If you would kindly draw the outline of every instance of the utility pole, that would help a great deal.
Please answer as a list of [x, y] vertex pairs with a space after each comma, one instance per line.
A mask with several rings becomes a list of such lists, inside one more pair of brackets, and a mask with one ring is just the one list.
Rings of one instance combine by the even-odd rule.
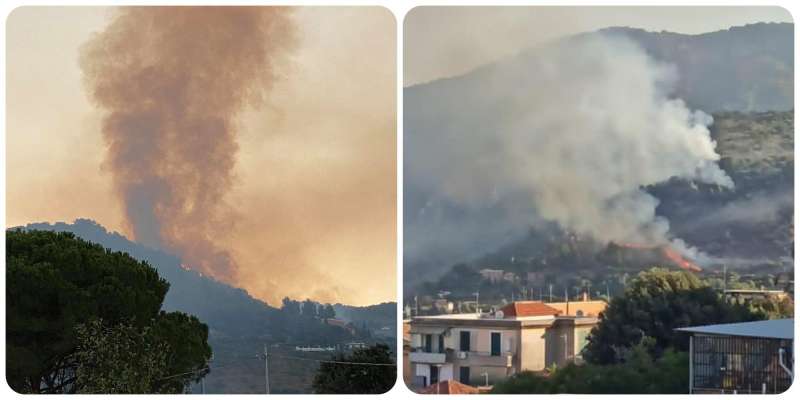
[[549, 284], [549, 302], [552, 303], [553, 301], [553, 285], [551, 284]]
[[[207, 363], [203, 376], [201, 378], [201, 394], [205, 394], [205, 377], [210, 371], [210, 367]], [[209, 360], [209, 364], [213, 362], [214, 360], [214, 355], [212, 354]]]
[[204, 375], [201, 379], [201, 394], [205, 394], [205, 387], [204, 380], [205, 382], [205, 377]]
[[264, 346], [265, 373], [265, 390], [266, 394], [270, 394], [269, 374], [268, 365], [268, 347], [266, 343]]
[[476, 312], [477, 316], [480, 316], [479, 299], [479, 292], [477, 291], [474, 293], [476, 297]]

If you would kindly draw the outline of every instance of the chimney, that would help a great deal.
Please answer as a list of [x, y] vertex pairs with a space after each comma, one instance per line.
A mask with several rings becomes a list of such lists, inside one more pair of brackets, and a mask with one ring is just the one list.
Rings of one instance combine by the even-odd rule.
[[582, 295], [582, 301], [587, 302], [588, 300], [588, 294], [585, 290]]

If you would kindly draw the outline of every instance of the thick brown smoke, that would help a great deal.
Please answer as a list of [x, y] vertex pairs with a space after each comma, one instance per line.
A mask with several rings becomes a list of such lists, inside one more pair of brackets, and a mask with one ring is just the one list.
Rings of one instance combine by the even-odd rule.
[[107, 153], [104, 165], [112, 174], [115, 191], [122, 200], [129, 230], [137, 241], [177, 253], [194, 269], [226, 281], [235, 279], [236, 266], [229, 252], [217, 243], [230, 231], [234, 212], [224, 202], [235, 180], [233, 171], [237, 150], [237, 116], [246, 106], [260, 104], [277, 76], [275, 65], [293, 46], [295, 36], [288, 9], [275, 7], [134, 7], [120, 9], [106, 30], [94, 36], [82, 49], [81, 62], [86, 86], [93, 101], [107, 112], [102, 127]]

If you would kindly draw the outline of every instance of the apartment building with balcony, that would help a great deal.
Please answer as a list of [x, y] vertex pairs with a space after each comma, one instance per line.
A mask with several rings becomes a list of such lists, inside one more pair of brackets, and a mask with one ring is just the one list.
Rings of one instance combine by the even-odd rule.
[[490, 281], [492, 283], [498, 283], [504, 279], [504, 271], [500, 269], [485, 268], [480, 270], [479, 272], [484, 280]]
[[488, 314], [454, 314], [414, 317], [410, 324], [411, 349], [408, 354], [413, 387], [423, 387], [447, 380], [454, 380], [471, 386], [487, 386], [523, 370], [539, 371], [553, 365], [562, 366], [570, 362], [580, 362], [579, 352], [585, 347], [587, 334], [598, 322], [597, 316], [584, 316], [566, 315], [558, 309], [537, 301], [520, 301], [508, 304], [496, 312]]

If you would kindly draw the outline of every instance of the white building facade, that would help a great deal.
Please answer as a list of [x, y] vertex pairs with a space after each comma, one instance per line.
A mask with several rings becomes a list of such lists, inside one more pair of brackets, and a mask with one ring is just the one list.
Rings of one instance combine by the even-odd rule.
[[[579, 354], [585, 345], [587, 333], [597, 324], [597, 318], [559, 316], [559, 311], [537, 302], [519, 302], [510, 304], [495, 314], [458, 314], [416, 317], [410, 323], [411, 350], [409, 357], [413, 386], [421, 387], [447, 380], [455, 380], [468, 385], [477, 386], [491, 385], [523, 370], [540, 371], [550, 366], [561, 366], [571, 362], [580, 361]], [[523, 303], [539, 303], [525, 305], [533, 307], [513, 307]]]

